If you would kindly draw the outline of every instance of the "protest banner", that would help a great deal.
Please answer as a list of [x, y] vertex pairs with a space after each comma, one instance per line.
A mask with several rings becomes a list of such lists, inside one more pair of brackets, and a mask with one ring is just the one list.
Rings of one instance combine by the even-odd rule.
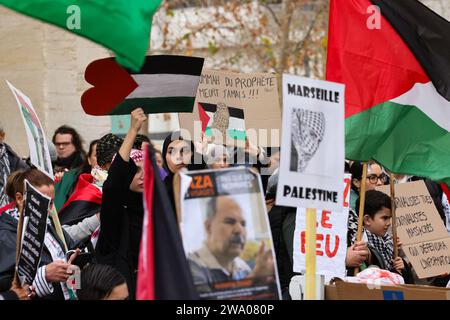
[[21, 285], [26, 284], [32, 284], [37, 272], [38, 267], [42, 253], [47, 226], [47, 222], [48, 212], [51, 201], [51, 199], [37, 190], [25, 179], [25, 197], [23, 211], [20, 217], [21, 220], [19, 224], [23, 226], [21, 234], [18, 238], [17, 246], [19, 250], [16, 269]]
[[142, 68], [136, 72], [123, 68], [112, 58], [99, 59], [90, 63], [86, 69], [85, 74], [85, 80], [93, 86], [84, 92], [81, 98], [82, 107], [86, 114], [97, 116], [106, 115], [123, 115], [130, 114], [134, 109], [141, 107], [146, 114], [155, 113], [180, 112], [191, 112], [193, 107], [203, 65], [204, 58], [169, 55], [153, 55], [146, 57]]
[[188, 131], [194, 141], [202, 141], [202, 134], [212, 142], [218, 144], [244, 146], [246, 137], [254, 146], [269, 147], [280, 147], [279, 132], [281, 124], [277, 79], [276, 74], [260, 73], [252, 73], [248, 74], [214, 70], [203, 70], [198, 89], [194, 108], [191, 114], [183, 113], [179, 114], [179, 120], [180, 128]]
[[50, 154], [49, 151], [46, 136], [40, 121], [33, 107], [30, 99], [18, 89], [13, 86], [10, 82], [6, 81], [16, 100], [25, 126], [28, 141], [30, 156], [30, 162], [40, 170], [53, 179], [53, 172]]
[[[422, 181], [416, 181], [414, 182], [405, 183], [395, 185], [396, 220], [397, 234], [403, 245], [403, 251], [413, 266], [417, 274], [420, 279], [450, 273], [450, 237], [442, 221], [424, 182]], [[390, 194], [389, 185], [376, 188], [386, 194]]]
[[111, 133], [112, 133], [120, 137], [124, 137], [128, 131], [131, 122], [130, 117], [130, 115], [117, 115], [115, 116], [110, 116], [111, 122]]
[[340, 84], [288, 75], [283, 75], [283, 125], [279, 180], [276, 201], [277, 205], [307, 208], [314, 208], [320, 210], [341, 211], [342, 203], [342, 177], [344, 173], [344, 85]]
[[[343, 208], [340, 212], [323, 210], [317, 217], [316, 230], [316, 272], [325, 276], [325, 282], [327, 283], [334, 277], [344, 278], [346, 274], [345, 261], [347, 246], [347, 236], [350, 194], [351, 175], [345, 174], [343, 190], [344, 194]], [[306, 209], [302, 208], [297, 208], [296, 223], [294, 234], [294, 241], [293, 268], [294, 272], [305, 273], [306, 267], [306, 250], [305, 246], [306, 242]]]
[[247, 168], [234, 168], [232, 169], [192, 171], [180, 174], [181, 204], [180, 225], [184, 249], [187, 256], [194, 283], [201, 299], [280, 299], [281, 296], [273, 246], [261, 185], [260, 176]]

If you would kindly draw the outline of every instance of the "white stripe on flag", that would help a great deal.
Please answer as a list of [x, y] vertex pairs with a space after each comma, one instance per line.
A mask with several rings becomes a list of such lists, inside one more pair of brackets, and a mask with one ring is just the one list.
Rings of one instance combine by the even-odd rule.
[[415, 106], [428, 116], [432, 120], [442, 128], [450, 132], [450, 101], [447, 100], [438, 93], [432, 82], [425, 83], [427, 84], [417, 83], [408, 91], [399, 97], [390, 100], [393, 102], [404, 105], [408, 105]]
[[136, 81], [139, 86], [131, 93], [125, 99], [138, 98], [174, 97], [195, 97], [197, 90], [200, 78], [199, 76], [179, 74], [135, 74], [131, 77]]

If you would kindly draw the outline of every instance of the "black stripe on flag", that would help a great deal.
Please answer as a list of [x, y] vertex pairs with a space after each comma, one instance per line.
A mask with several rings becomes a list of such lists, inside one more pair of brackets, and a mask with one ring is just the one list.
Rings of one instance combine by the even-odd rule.
[[126, 70], [131, 74], [179, 74], [199, 76], [201, 75], [202, 67], [203, 69], [204, 58], [194, 57], [181, 56], [169, 55], [155, 55], [153, 56], [147, 56], [143, 65], [139, 72], [134, 72], [128, 69]]
[[[244, 113], [243, 109], [236, 108], [232, 107], [228, 107], [229, 112], [230, 116], [235, 118], [244, 119]], [[200, 104], [203, 108], [206, 111], [214, 113], [217, 109], [217, 107], [215, 104], [211, 104], [205, 103], [200, 102]]]
[[432, 81], [438, 92], [445, 98], [450, 101], [450, 22], [446, 20], [431, 10], [423, 4], [416, 0], [404, 0], [400, 1], [384, 0], [371, 0], [373, 4], [379, 6], [382, 14], [390, 23], [403, 39], [422, 66]]

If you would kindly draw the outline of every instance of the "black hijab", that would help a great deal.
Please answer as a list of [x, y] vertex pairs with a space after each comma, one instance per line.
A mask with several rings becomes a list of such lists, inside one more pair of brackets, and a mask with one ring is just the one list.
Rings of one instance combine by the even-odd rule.
[[[166, 157], [170, 143], [177, 140], [186, 141], [190, 146], [192, 153], [190, 164], [187, 167], [188, 170], [201, 170], [206, 168], [206, 165], [201, 154], [200, 154], [195, 151], [195, 147], [192, 141], [186, 139], [182, 136], [180, 131], [174, 131], [165, 138], [162, 151], [163, 165], [166, 170], [168, 174], [165, 179], [164, 182], [172, 204], [173, 209], [175, 210], [175, 205], [173, 187], [173, 183], [174, 173], [170, 169], [167, 163]], [[200, 164], [195, 164], [195, 160], [200, 161]]]

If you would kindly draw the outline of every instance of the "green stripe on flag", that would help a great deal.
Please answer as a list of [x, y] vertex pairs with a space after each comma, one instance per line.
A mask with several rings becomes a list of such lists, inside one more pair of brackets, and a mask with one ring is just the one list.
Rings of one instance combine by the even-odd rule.
[[[246, 132], [241, 130], [233, 129], [228, 129], [227, 131], [228, 135], [231, 139], [238, 140], [244, 140], [245, 142], [246, 136]], [[212, 129], [208, 126], [207, 128], [206, 126], [205, 133], [204, 131], [205, 136], [211, 137], [212, 135]]]
[[450, 168], [448, 164], [450, 157], [450, 133], [439, 126], [417, 107], [398, 104], [389, 101], [347, 118], [345, 122], [346, 130], [346, 159], [356, 159], [366, 161], [372, 158], [390, 170], [396, 173], [412, 174], [429, 178], [436, 181], [442, 181], [450, 185]]

